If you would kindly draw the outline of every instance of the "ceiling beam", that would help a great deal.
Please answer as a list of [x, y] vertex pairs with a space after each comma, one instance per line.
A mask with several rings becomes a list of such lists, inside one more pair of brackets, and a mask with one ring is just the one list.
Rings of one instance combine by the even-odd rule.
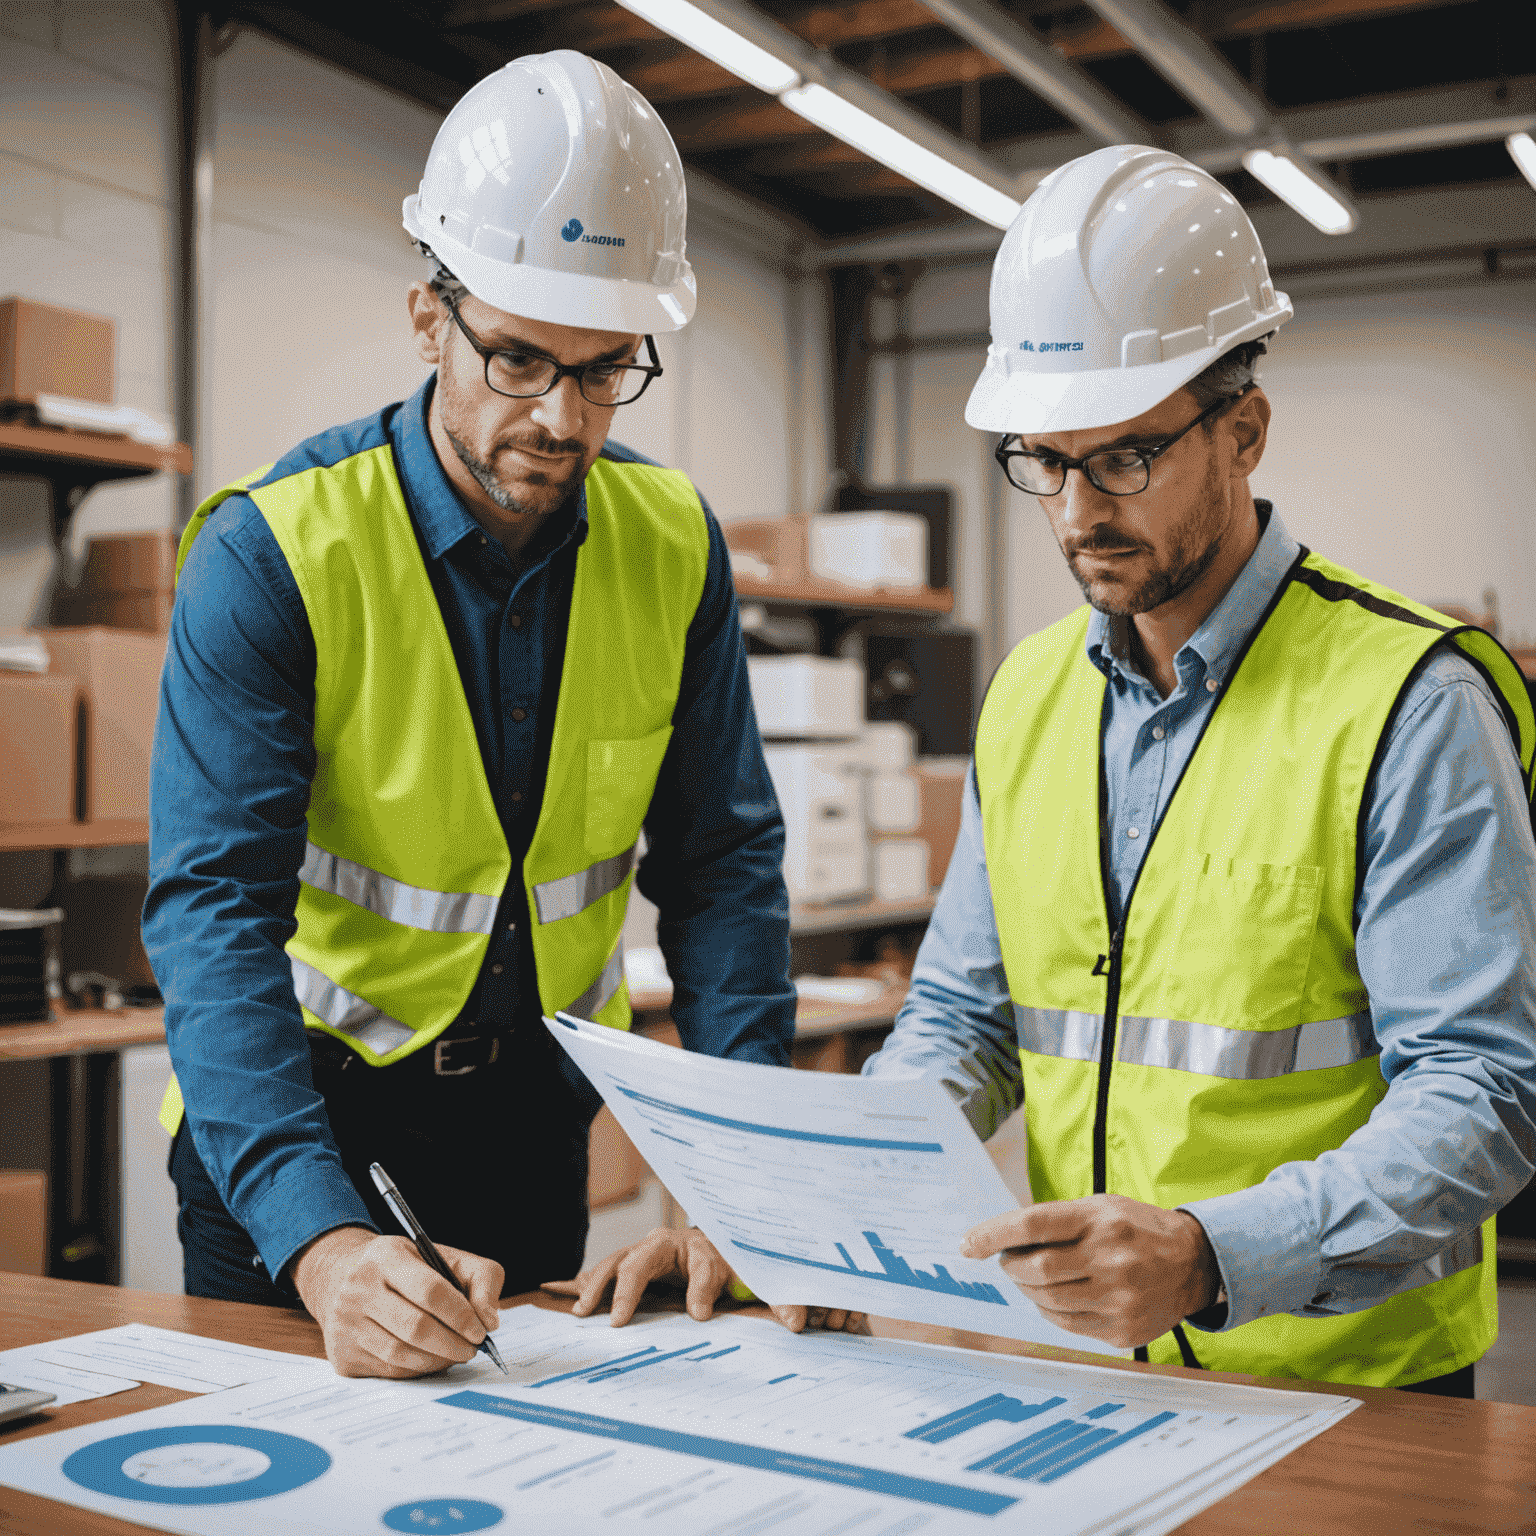
[[571, 0], [465, 0], [465, 3], [451, 4], [445, 7], [441, 19], [441, 25], [446, 31], [494, 24], [568, 6]]
[[991, 0], [923, 0], [927, 8], [952, 31], [997, 61], [1037, 96], [1103, 143], [1147, 142], [1152, 130], [1092, 78], [1061, 56], [1043, 40]]

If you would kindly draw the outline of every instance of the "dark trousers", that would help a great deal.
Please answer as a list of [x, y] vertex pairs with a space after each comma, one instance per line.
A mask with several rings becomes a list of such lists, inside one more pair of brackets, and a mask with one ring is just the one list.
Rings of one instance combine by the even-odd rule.
[[[503, 1295], [527, 1291], [546, 1280], [571, 1277], [580, 1267], [586, 1239], [587, 1134], [598, 1100], [540, 1026], [496, 1034], [439, 1039], [390, 1067], [374, 1068], [329, 1036], [311, 1035], [315, 1087], [323, 1096], [343, 1166], [381, 1233], [399, 1233], [398, 1225], [374, 1189], [367, 1169], [374, 1160], [382, 1164], [434, 1241], [494, 1259], [506, 1272]], [[184, 1125], [172, 1145], [169, 1168], [177, 1189], [187, 1294], [286, 1307], [297, 1304], [290, 1287], [274, 1284], [249, 1237], [224, 1206]]]

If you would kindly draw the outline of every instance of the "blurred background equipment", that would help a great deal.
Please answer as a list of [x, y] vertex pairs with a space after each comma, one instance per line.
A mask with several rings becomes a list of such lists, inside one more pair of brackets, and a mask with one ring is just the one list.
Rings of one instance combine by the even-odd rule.
[[0, 1024], [30, 1023], [50, 1019], [52, 999], [60, 995], [60, 928], [65, 915], [61, 909], [23, 910], [0, 908]]

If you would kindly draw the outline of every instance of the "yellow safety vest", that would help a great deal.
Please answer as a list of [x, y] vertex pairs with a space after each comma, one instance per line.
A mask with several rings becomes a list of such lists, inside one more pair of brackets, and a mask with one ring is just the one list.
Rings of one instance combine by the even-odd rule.
[[[270, 480], [262, 470], [217, 492], [199, 507], [181, 542], [182, 562], [212, 511], [232, 493], [249, 495], [270, 526], [302, 596], [316, 645], [315, 772], [294, 936], [287, 945], [305, 1026], [337, 1036], [372, 1066], [388, 1066], [433, 1040], [459, 1015], [478, 976], [511, 866], [456, 662], [416, 538], [389, 445]], [[631, 1022], [620, 940], [640, 832], [671, 733], [689, 625], [702, 595], [710, 545], [698, 493], [681, 471], [599, 459], [585, 478], [588, 533], [579, 552], [542, 810], [523, 867], [540, 1003], [623, 1029]], [[181, 1120], [181, 1099], [173, 1079], [161, 1117], [171, 1131]]]
[[[1218, 699], [1202, 737], [1151, 839], [1117, 934], [1109, 931], [1100, 858], [1100, 719], [1107, 681], [1086, 655], [1087, 608], [1021, 643], [1000, 668], [981, 711], [975, 758], [990, 886], [1021, 1046], [1033, 1194], [1042, 1201], [1113, 1192], [1166, 1208], [1254, 1186], [1284, 1162], [1315, 1159], [1364, 1125], [1386, 1090], [1353, 940], [1362, 810], [1373, 765], [1397, 699], [1430, 649], [1448, 638], [1481, 670], [1503, 702], [1529, 793], [1536, 725], [1519, 668], [1487, 633], [1457, 628], [1435, 612], [1303, 551]], [[1225, 1334], [1193, 1334], [1201, 1364], [1218, 1369], [1385, 1386], [1428, 1380], [1477, 1360], [1497, 1334], [1492, 1222], [1420, 1265], [1403, 1292], [1366, 1311], [1331, 1317], [1266, 1316]], [[1151, 1345], [1151, 1359], [1178, 1363], [1181, 1354], [1171, 1333]]]

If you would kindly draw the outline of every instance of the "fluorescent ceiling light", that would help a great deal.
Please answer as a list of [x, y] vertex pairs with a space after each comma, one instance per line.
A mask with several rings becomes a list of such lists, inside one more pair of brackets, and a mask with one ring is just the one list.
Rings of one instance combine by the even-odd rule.
[[1518, 132], [1508, 136], [1505, 141], [1506, 148], [1524, 177], [1532, 186], [1536, 188], [1536, 143], [1528, 132]]
[[619, 0], [624, 7], [752, 85], [774, 96], [798, 85], [802, 77], [796, 69], [686, 0]]
[[782, 104], [846, 143], [996, 228], [1007, 229], [1021, 208], [1021, 203], [819, 84], [809, 84], [780, 95]]
[[1269, 189], [1322, 232], [1335, 235], [1348, 233], [1356, 227], [1355, 214], [1317, 179], [1309, 169], [1288, 156], [1264, 148], [1245, 152], [1242, 158], [1245, 168]]

